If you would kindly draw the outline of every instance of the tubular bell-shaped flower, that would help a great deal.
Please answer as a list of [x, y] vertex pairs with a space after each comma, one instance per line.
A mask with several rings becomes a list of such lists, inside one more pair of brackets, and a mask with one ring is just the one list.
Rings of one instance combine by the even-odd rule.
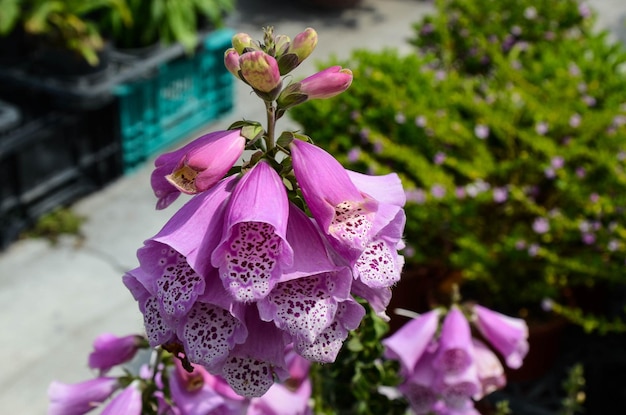
[[261, 161], [242, 177], [234, 190], [229, 202], [224, 221], [223, 234], [220, 242], [212, 253], [211, 262], [214, 267], [219, 269], [219, 274], [225, 287], [237, 301], [247, 302], [260, 300], [268, 294], [280, 279], [283, 271], [293, 265], [293, 252], [286, 238], [287, 223], [289, 215], [289, 204], [282, 180], [267, 162]]
[[306, 78], [299, 82], [288, 85], [281, 93], [277, 99], [277, 103], [281, 109], [286, 109], [311, 99], [326, 99], [331, 98], [347, 90], [351, 84], [353, 79], [352, 71], [338, 66], [333, 66], [319, 72]]
[[476, 317], [475, 324], [486, 340], [499, 352], [504, 356], [507, 366], [513, 369], [521, 367], [524, 358], [528, 352], [528, 328], [524, 320], [507, 316], [476, 304], [473, 308]]
[[334, 320], [338, 303], [350, 297], [352, 274], [347, 266], [338, 266], [331, 259], [328, 247], [313, 220], [291, 203], [287, 230], [287, 240], [293, 249], [294, 261], [293, 266], [285, 271], [280, 281], [265, 298], [257, 303], [261, 319], [268, 321], [273, 321], [279, 328], [288, 332], [293, 336], [311, 344]]
[[405, 324], [391, 336], [382, 341], [385, 348], [385, 357], [392, 359], [397, 359], [401, 364], [402, 372], [406, 374], [411, 373], [415, 367], [416, 363], [427, 350], [429, 345], [434, 341], [434, 337], [439, 325], [439, 319], [441, 312], [439, 309], [434, 309], [411, 320]]
[[442, 369], [443, 373], [453, 375], [463, 373], [473, 362], [473, 351], [471, 343], [471, 332], [469, 323], [458, 306], [453, 305], [446, 316], [443, 323], [439, 340], [439, 347], [434, 363]]
[[140, 380], [135, 380], [129, 385], [106, 406], [101, 415], [117, 415], [121, 414], [130, 415], [140, 415], [142, 411], [142, 395], [140, 387]]
[[353, 183], [345, 170], [338, 161], [325, 151], [320, 148], [301, 140], [294, 140], [290, 145], [291, 150], [294, 172], [306, 202], [314, 218], [331, 244], [344, 259], [352, 263], [358, 258], [371, 240], [374, 222], [378, 208], [377, 201], [362, 194]]
[[98, 369], [101, 373], [105, 373], [113, 367], [119, 364], [124, 363], [132, 359], [144, 341], [143, 337], [138, 335], [131, 335], [120, 337], [114, 335], [110, 333], [103, 333], [96, 338], [93, 344], [94, 349], [89, 356], [88, 363], [89, 367], [93, 369]]
[[156, 209], [163, 209], [170, 205], [181, 193], [194, 194], [208, 190], [222, 179], [242, 154], [244, 149], [246, 140], [241, 134], [241, 130], [219, 131], [204, 135], [175, 151], [163, 154], [155, 160], [155, 169], [151, 176], [151, 185], [158, 200]]
[[48, 396], [50, 403], [48, 410], [48, 415], [83, 415], [98, 406], [112, 395], [120, 386], [118, 379], [113, 377], [100, 377], [75, 384], [66, 384], [54, 381], [50, 385], [48, 389]]

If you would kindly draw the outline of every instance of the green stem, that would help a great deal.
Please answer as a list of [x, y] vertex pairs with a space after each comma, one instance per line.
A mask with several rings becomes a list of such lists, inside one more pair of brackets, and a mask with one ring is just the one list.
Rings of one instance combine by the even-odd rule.
[[275, 112], [275, 108], [272, 103], [266, 101], [267, 127], [267, 134], [265, 138], [266, 145], [267, 151], [271, 151], [275, 146], [275, 125], [276, 121]]

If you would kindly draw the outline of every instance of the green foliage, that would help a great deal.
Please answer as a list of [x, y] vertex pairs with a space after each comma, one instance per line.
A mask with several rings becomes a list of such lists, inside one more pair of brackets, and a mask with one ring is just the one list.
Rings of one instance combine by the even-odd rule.
[[360, 415], [402, 415], [406, 413], [407, 403], [401, 399], [390, 399], [379, 391], [379, 386], [393, 386], [399, 383], [397, 362], [382, 360], [383, 348], [381, 341], [388, 330], [388, 324], [379, 317], [370, 309], [358, 329], [350, 333], [348, 338], [335, 363], [326, 365], [313, 364], [310, 372], [313, 383], [314, 414], [319, 415], [341, 415], [345, 414]]
[[69, 208], [58, 208], [51, 212], [40, 217], [31, 229], [24, 232], [22, 236], [28, 238], [47, 238], [51, 243], [56, 243], [61, 234], [81, 236], [80, 229], [86, 218], [78, 215]]
[[179, 41], [190, 53], [198, 42], [198, 32], [203, 21], [212, 26], [221, 26], [223, 15], [234, 10], [234, 0], [126, 0], [132, 17], [131, 23], [127, 24], [118, 13], [111, 13], [103, 16], [101, 24], [104, 30], [109, 33], [117, 46], [125, 48], [138, 48], [152, 45], [160, 41], [166, 44]]
[[567, 377], [563, 383], [563, 387], [566, 393], [566, 397], [562, 400], [562, 406], [561, 415], [573, 415], [583, 413], [584, 411], [583, 405], [585, 401], [584, 385], [585, 387], [584, 369], [582, 364], [576, 364], [569, 369]]
[[22, 0], [0, 0], [0, 36], [4, 36], [11, 32], [18, 23], [20, 18], [20, 13]]
[[[625, 51], [607, 41], [605, 33], [589, 33], [590, 19], [580, 17], [577, 1], [451, 1], [440, 2], [437, 14], [416, 25], [418, 52], [404, 57], [391, 50], [381, 52], [355, 51], [347, 62], [328, 62], [353, 69], [354, 81], [348, 92], [330, 100], [311, 101], [293, 109], [292, 115], [317, 144], [330, 151], [351, 169], [377, 174], [398, 172], [408, 193], [405, 255], [409, 267], [417, 266], [439, 277], [438, 287], [450, 287], [450, 279], [461, 275], [464, 296], [511, 315], [541, 314], [540, 301], [547, 297], [570, 304], [577, 299], [569, 297], [570, 287], [612, 286], [626, 282], [626, 228], [623, 217], [626, 206], [626, 100]], [[477, 70], [467, 57], [478, 44], [488, 64]], [[504, 48], [504, 34], [514, 31], [520, 39]], [[425, 24], [434, 25], [427, 32], [438, 36], [422, 39]], [[532, 6], [537, 12], [531, 20], [523, 11]]]
[[106, 11], [117, 13], [124, 21], [129, 22], [130, 16], [124, 0], [25, 0], [25, 6], [24, 27], [28, 33], [45, 36], [47, 41], [57, 46], [66, 48], [76, 52], [92, 65], [96, 65], [99, 60], [97, 52], [103, 49], [104, 43], [97, 24], [89, 17], [95, 13]]

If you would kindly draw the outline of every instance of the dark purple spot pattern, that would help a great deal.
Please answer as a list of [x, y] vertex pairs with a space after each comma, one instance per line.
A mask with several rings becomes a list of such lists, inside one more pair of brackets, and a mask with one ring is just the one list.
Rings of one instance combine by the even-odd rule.
[[282, 246], [282, 239], [275, 234], [273, 225], [260, 222], [246, 222], [235, 225], [229, 243], [229, 248], [226, 252], [226, 264], [219, 269], [225, 286], [239, 302], [252, 302], [266, 297], [275, 284], [274, 280], [278, 278], [272, 279], [273, 273], [279, 273], [278, 259]]
[[195, 302], [199, 294], [204, 293], [205, 283], [204, 279], [191, 268], [187, 262], [185, 257], [171, 248], [158, 262], [162, 269], [161, 276], [156, 280], [157, 292], [157, 297], [161, 303], [162, 308], [165, 314], [176, 317], [181, 317], [188, 313]]
[[314, 342], [305, 342], [298, 338], [295, 342], [295, 347], [298, 354], [307, 359], [315, 362], [326, 363], [333, 363], [335, 360], [343, 344], [343, 341], [347, 338], [348, 332], [341, 323], [341, 319], [343, 315], [347, 310], [347, 306], [343, 303], [338, 305], [334, 321], [316, 338]]
[[349, 201], [345, 201], [335, 207], [335, 215], [329, 229], [329, 234], [333, 236], [342, 242], [360, 249], [364, 249], [368, 241], [370, 232], [372, 228], [372, 221], [371, 214], [359, 204]]
[[337, 308], [337, 304], [332, 295], [335, 283], [331, 280], [334, 274], [326, 273], [288, 281], [276, 285], [268, 296], [268, 300], [275, 305], [277, 309], [274, 319], [275, 324], [281, 329], [287, 331], [292, 335], [303, 339], [309, 343], [313, 342], [316, 338], [333, 320]]
[[185, 345], [185, 349], [191, 362], [205, 366], [209, 368], [225, 358], [234, 345], [233, 336], [240, 323], [229, 311], [211, 304], [196, 302], [186, 317], [178, 334]]
[[224, 377], [235, 392], [242, 396], [251, 397], [259, 397], [265, 394], [274, 382], [274, 375], [270, 364], [256, 359], [235, 356], [231, 356], [224, 365], [222, 375]]
[[383, 288], [392, 286], [400, 280], [401, 269], [396, 263], [392, 251], [384, 241], [380, 240], [376, 240], [368, 244], [366, 248], [358, 259], [356, 265], [361, 281], [370, 287], [375, 288]]
[[172, 329], [164, 319], [160, 311], [156, 297], [149, 297], [146, 301], [144, 305], [143, 315], [144, 319], [144, 325], [146, 332], [147, 338], [151, 347], [155, 347], [165, 343], [171, 339], [174, 333]]

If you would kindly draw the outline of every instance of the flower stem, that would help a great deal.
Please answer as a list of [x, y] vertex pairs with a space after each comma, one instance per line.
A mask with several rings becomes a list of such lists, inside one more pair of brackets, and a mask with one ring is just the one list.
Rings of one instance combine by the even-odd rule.
[[275, 125], [276, 121], [275, 114], [275, 108], [272, 102], [266, 102], [267, 126], [267, 134], [265, 138], [266, 145], [267, 151], [271, 151], [275, 146]]

